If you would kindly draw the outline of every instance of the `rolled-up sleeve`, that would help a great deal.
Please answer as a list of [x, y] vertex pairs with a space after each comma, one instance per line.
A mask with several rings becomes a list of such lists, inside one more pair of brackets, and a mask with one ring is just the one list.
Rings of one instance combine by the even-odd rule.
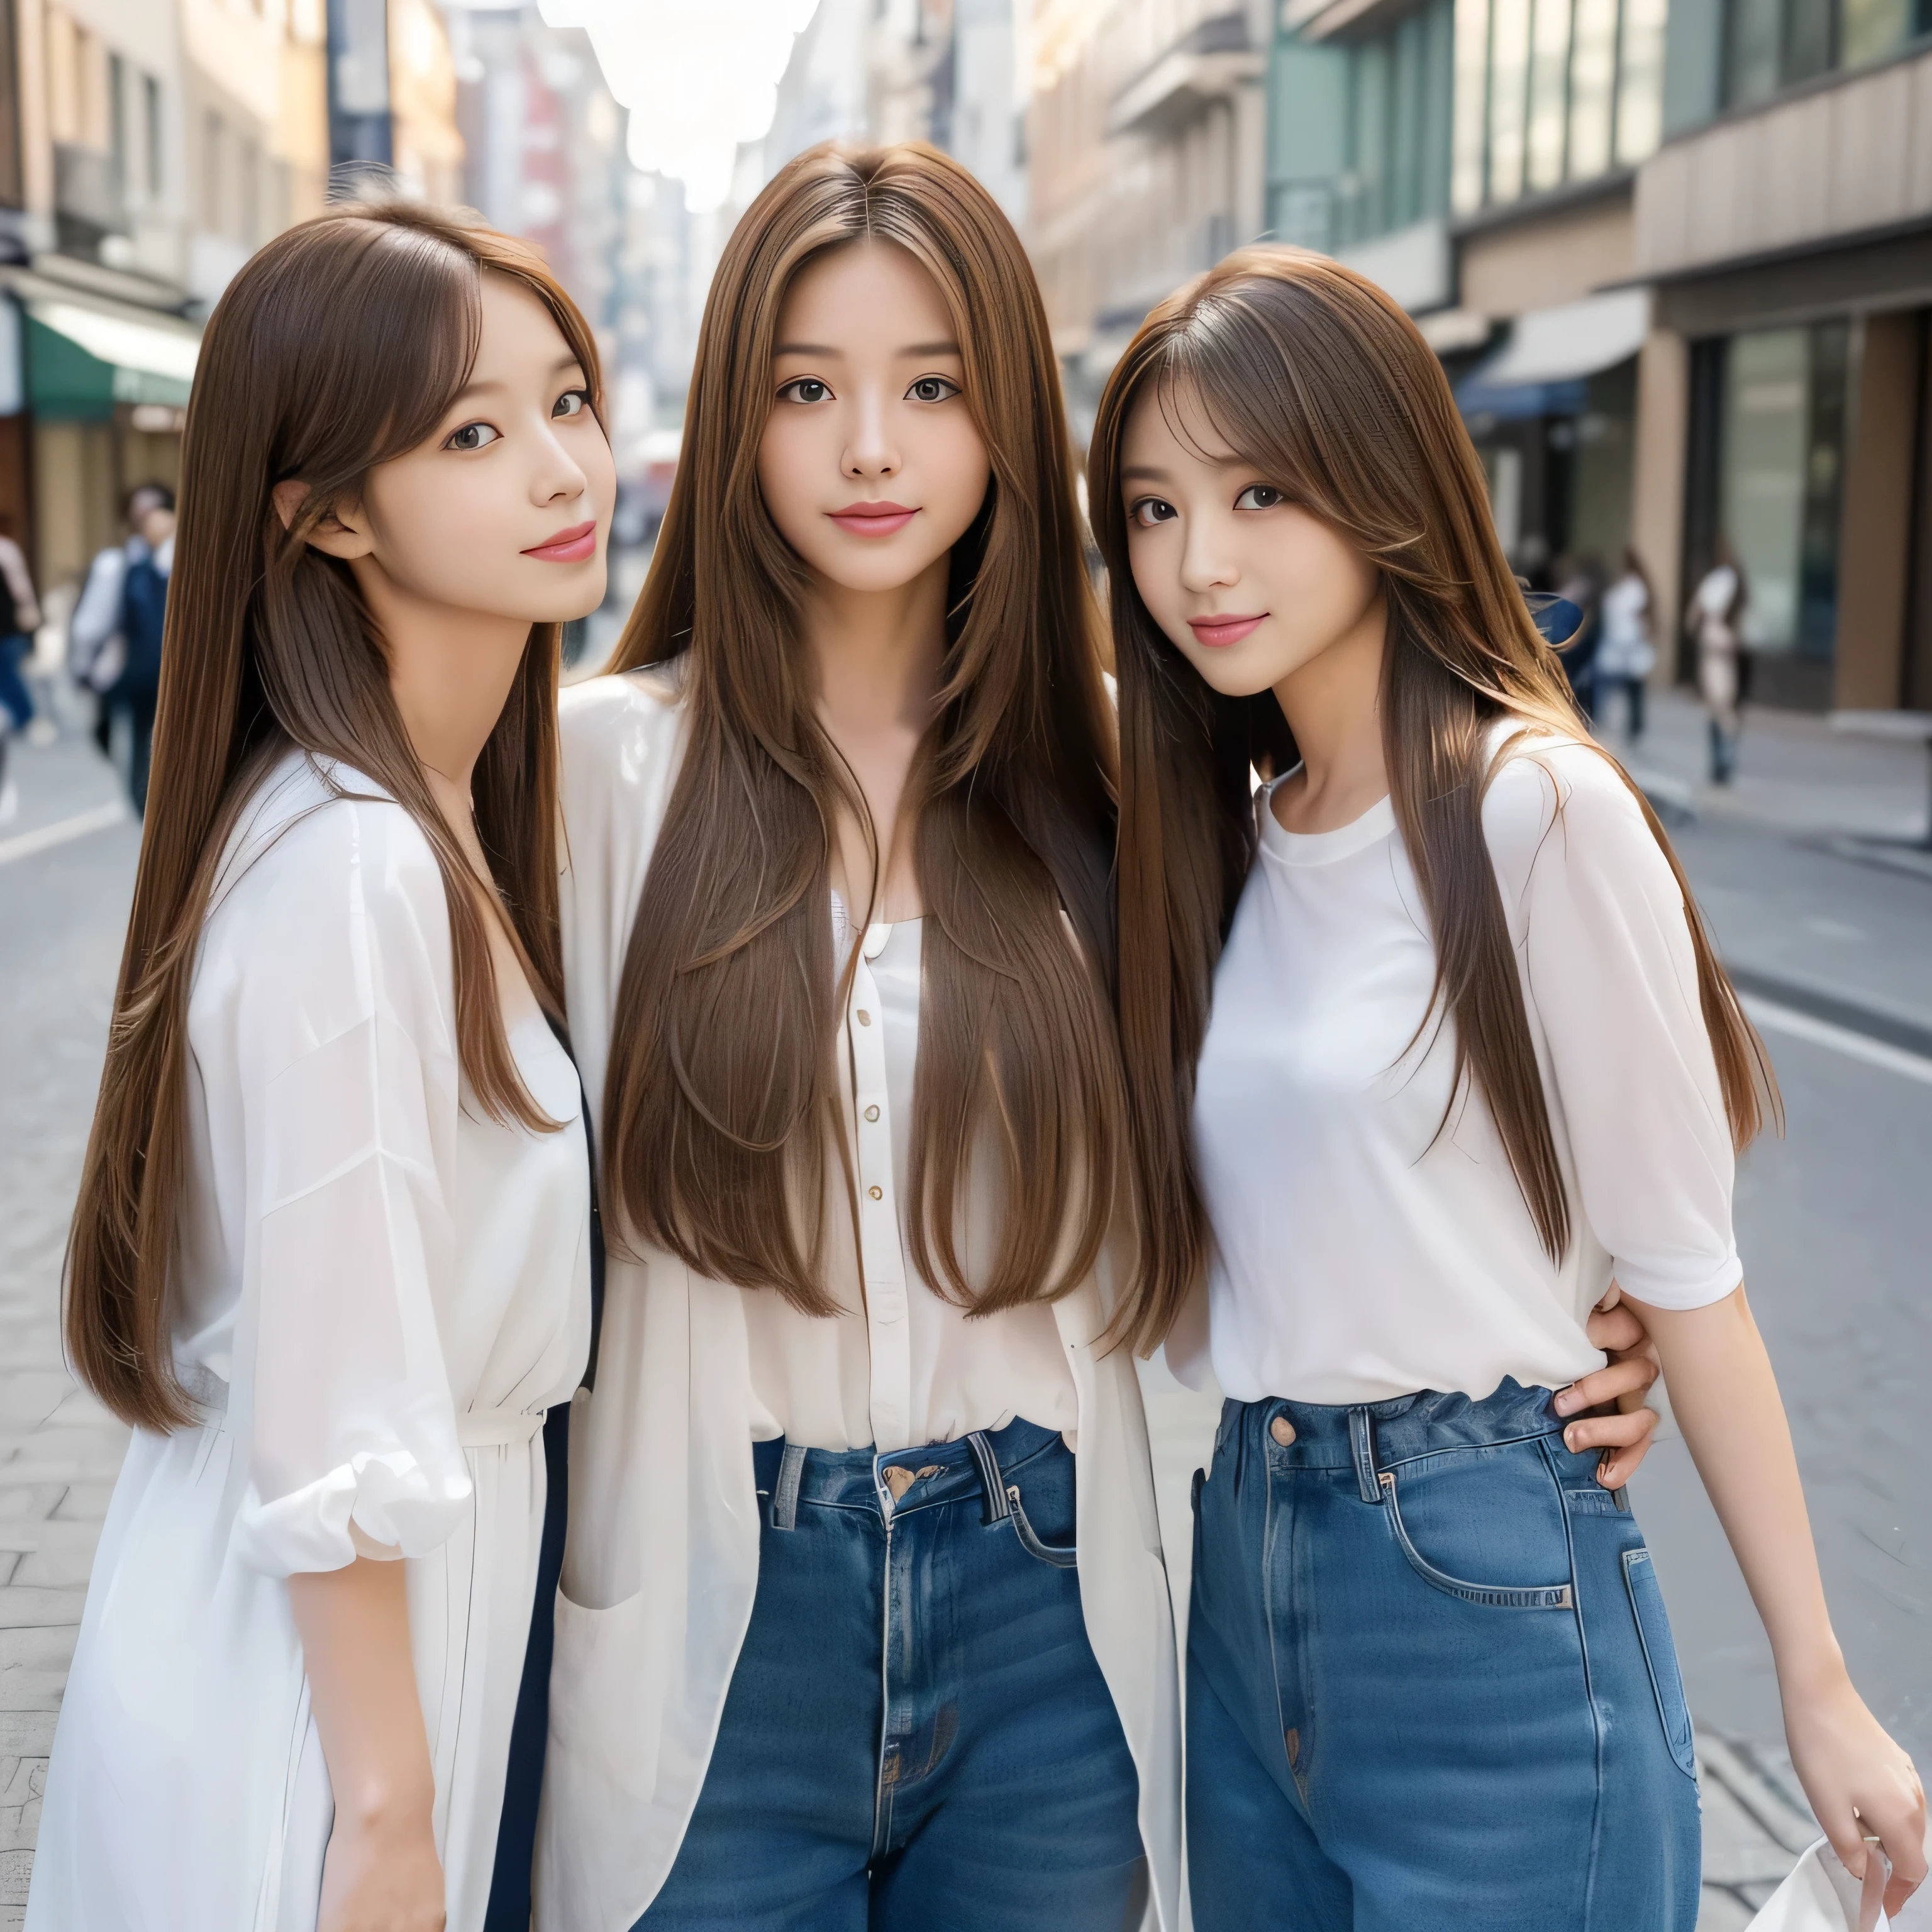
[[470, 1509], [472, 1485], [458, 1433], [439, 1322], [454, 1291], [448, 1186], [458, 1093], [447, 911], [440, 872], [419, 832], [394, 806], [335, 803], [291, 836], [303, 844], [259, 934], [237, 1043], [246, 1112], [249, 1252], [236, 1366], [249, 1476], [236, 1521], [237, 1552], [254, 1567], [276, 1575], [339, 1568], [362, 1552], [418, 1556], [448, 1537]]
[[1576, 1190], [1591, 1228], [1612, 1258], [1616, 1281], [1634, 1298], [1662, 1307], [1686, 1310], [1718, 1301], [1737, 1288], [1742, 1274], [1732, 1224], [1735, 1151], [1698, 987], [1696, 962], [1681, 888], [1636, 802], [1615, 771], [1593, 751], [1573, 744], [1513, 760], [1493, 784], [1484, 818], [1574, 1162]]

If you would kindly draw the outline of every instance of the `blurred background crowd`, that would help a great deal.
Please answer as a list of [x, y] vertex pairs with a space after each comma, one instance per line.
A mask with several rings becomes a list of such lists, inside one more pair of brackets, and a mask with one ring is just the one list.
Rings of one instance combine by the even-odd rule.
[[[159, 664], [183, 418], [206, 317], [250, 250], [338, 196], [368, 188], [464, 203], [541, 245], [598, 332], [621, 486], [609, 600], [567, 640], [579, 674], [602, 661], [640, 584], [675, 466], [699, 316], [713, 266], [739, 213], [786, 158], [820, 139], [928, 140], [961, 158], [1008, 210], [1039, 272], [1076, 438], [1084, 441], [1104, 379], [1151, 303], [1234, 247], [1264, 236], [1335, 254], [1384, 287], [1438, 354], [1486, 474], [1495, 524], [1519, 574], [1583, 614], [1564, 658], [1579, 698], [1663, 814], [1785, 1084], [1790, 1135], [1751, 1153], [1738, 1198], [1752, 1298], [1784, 1381], [1837, 1620], [1861, 1688], [1922, 1764], [1932, 1757], [1932, 1412], [1922, 1386], [1932, 1354], [1932, 0], [0, 0], [0, 1932], [19, 1923], [52, 1720], [122, 1435], [66, 1376], [57, 1343], [59, 1264], [127, 914]], [[1704, 1772], [1709, 1932], [1743, 1925], [1813, 1832], [1783, 1758], [1768, 1654], [1680, 1442], [1664, 1442], [1635, 1488], [1677, 1626]], [[1212, 1412], [1154, 1366], [1145, 1377], [1176, 1594], [1185, 1602], [1186, 1485]]]

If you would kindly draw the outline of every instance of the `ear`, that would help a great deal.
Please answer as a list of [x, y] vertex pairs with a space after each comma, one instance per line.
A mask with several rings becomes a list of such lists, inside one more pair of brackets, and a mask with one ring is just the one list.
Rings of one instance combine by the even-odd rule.
[[[345, 561], [370, 554], [374, 544], [358, 507], [340, 503], [336, 508], [326, 514], [307, 538], [309, 546]], [[298, 479], [288, 479], [274, 485], [272, 492], [272, 505], [284, 529], [289, 529], [310, 494], [310, 485]]]

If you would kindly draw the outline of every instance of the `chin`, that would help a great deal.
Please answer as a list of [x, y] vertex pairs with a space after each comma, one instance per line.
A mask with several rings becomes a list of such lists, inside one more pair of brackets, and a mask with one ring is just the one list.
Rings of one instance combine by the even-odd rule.
[[1238, 648], [1210, 653], [1191, 644], [1187, 646], [1176, 646], [1208, 686], [1220, 695], [1236, 698], [1250, 698], [1272, 691], [1280, 674], [1274, 667], [1256, 662], [1252, 656], [1242, 653]]

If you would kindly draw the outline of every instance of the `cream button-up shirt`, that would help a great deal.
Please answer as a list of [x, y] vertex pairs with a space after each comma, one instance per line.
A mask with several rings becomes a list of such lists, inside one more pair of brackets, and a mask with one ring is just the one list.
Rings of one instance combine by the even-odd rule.
[[[925, 921], [872, 924], [860, 943], [844, 1016], [850, 1129], [859, 1208], [856, 1279], [842, 1282], [843, 1311], [835, 1317], [804, 1316], [769, 1289], [743, 1289], [758, 1438], [782, 1436], [808, 1448], [838, 1450], [874, 1447], [883, 1454], [1001, 1428], [1018, 1417], [1077, 1440], [1078, 1399], [1052, 1306], [1040, 1303], [977, 1318], [932, 1289], [914, 1268], [908, 1181]], [[832, 902], [835, 958], [844, 964], [855, 935], [837, 896]], [[978, 1244], [972, 1227], [962, 1229], [962, 1259], [970, 1270]]]
[[[537, 1854], [536, 1932], [627, 1932], [656, 1897], [672, 1865], [702, 1785], [756, 1594], [761, 1530], [751, 1444], [778, 1421], [764, 1370], [790, 1352], [754, 1350], [748, 1296], [648, 1246], [632, 1255], [613, 1239], [595, 1391], [578, 1396], [571, 1424], [569, 1532], [556, 1616], [548, 1744]], [[1140, 1387], [1128, 1352], [1102, 1349], [1118, 1264], [1111, 1250], [1091, 1276], [1046, 1309], [1078, 1426], [1076, 1527], [1084, 1622], [1140, 1777], [1139, 1820], [1151, 1879], [1142, 1932], [1175, 1932], [1180, 1905], [1180, 1741], [1178, 1663]], [[643, 886], [682, 751], [684, 716], [674, 677], [642, 672], [594, 680], [564, 692], [561, 713], [565, 854], [560, 898], [568, 1018], [593, 1122], [599, 1120], [616, 1000]], [[944, 1304], [907, 1280], [892, 1144], [892, 939], [884, 939], [863, 968], [836, 1043], [851, 1073], [862, 1162], [860, 1243], [832, 1223], [827, 1276], [844, 1306], [864, 1311], [860, 1244], [874, 1306], [852, 1318], [868, 1366], [841, 1394], [842, 1428], [862, 1425], [884, 1445], [890, 1430], [980, 1426], [995, 1414], [945, 1409], [946, 1377], [924, 1372], [920, 1312], [950, 1319]], [[1003, 1411], [1032, 1400], [1026, 1372], [984, 1382]], [[988, 1224], [993, 1205], [974, 1202], [966, 1225]], [[759, 1312], [782, 1321], [784, 1305], [766, 1295]], [[958, 1385], [980, 1389], [978, 1367]]]

